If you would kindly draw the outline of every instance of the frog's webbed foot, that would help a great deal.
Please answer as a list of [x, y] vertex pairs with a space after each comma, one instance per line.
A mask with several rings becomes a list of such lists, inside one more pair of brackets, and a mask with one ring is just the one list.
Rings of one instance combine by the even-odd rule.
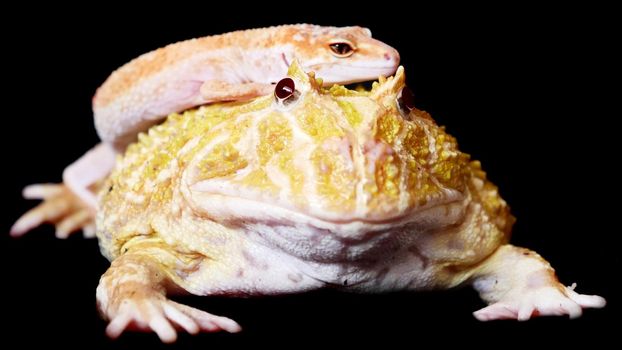
[[546, 286], [533, 291], [527, 291], [519, 298], [503, 300], [500, 301], [474, 312], [474, 316], [481, 321], [485, 321], [499, 319], [516, 319], [520, 321], [524, 321], [529, 319], [533, 316], [556, 316], [567, 315], [571, 318], [581, 317], [583, 308], [599, 308], [605, 306], [605, 299], [599, 296], [593, 295], [584, 295], [574, 292], [573, 287], [565, 287], [561, 286]]
[[133, 298], [124, 299], [115, 315], [111, 320], [106, 330], [106, 334], [113, 339], [119, 337], [124, 330], [129, 329], [155, 332], [163, 342], [170, 343], [175, 341], [177, 336], [175, 328], [183, 330], [191, 334], [196, 334], [200, 332], [215, 332], [223, 330], [232, 333], [241, 331], [241, 327], [233, 320], [223, 317], [213, 315], [208, 313], [167, 299], [161, 295], [155, 295], [151, 297]]
[[[177, 337], [176, 329], [190, 333], [226, 331], [232, 333], [241, 331], [241, 327], [233, 320], [208, 313], [170, 300], [166, 298], [167, 288], [174, 286], [168, 275], [171, 271], [168, 264], [161, 260], [171, 256], [165, 251], [141, 247], [138, 253], [127, 253], [115, 259], [107, 272], [103, 275], [97, 288], [97, 295], [98, 307], [104, 317], [110, 321], [106, 331], [107, 335], [112, 338], [117, 338], [126, 330], [151, 331], [155, 332], [163, 342], [174, 342]], [[151, 254], [158, 257], [154, 259]]]
[[479, 292], [482, 298], [487, 301], [490, 305], [473, 313], [479, 321], [485, 321], [497, 319], [508, 319], [527, 320], [535, 316], [567, 315], [571, 318], [576, 318], [582, 315], [582, 308], [600, 308], [605, 306], [606, 302], [604, 298], [594, 295], [584, 295], [574, 292], [574, 286], [566, 287], [559, 282], [553, 270], [548, 263], [535, 252], [505, 244], [483, 263], [476, 275], [474, 286]]
[[24, 198], [29, 199], [35, 199], [44, 200], [40, 204], [27, 212], [18, 219], [12, 227], [10, 233], [13, 237], [17, 237], [21, 236], [32, 229], [44, 223], [53, 223], [56, 227], [56, 237], [61, 238], [67, 238], [71, 233], [76, 232], [82, 229], [85, 237], [94, 237], [95, 231], [93, 212], [63, 184], [34, 184], [26, 187], [23, 191]]

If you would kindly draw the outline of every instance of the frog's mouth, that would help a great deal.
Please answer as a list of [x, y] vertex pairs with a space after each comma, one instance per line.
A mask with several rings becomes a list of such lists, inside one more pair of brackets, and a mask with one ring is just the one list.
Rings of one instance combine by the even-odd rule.
[[[187, 197], [197, 209], [215, 219], [272, 220], [297, 222], [312, 222], [319, 226], [350, 225], [358, 222], [363, 225], [392, 224], [406, 220], [411, 216], [435, 206], [462, 199], [464, 194], [449, 188], [441, 188], [432, 195], [408, 190], [404, 178], [387, 179], [379, 169], [392, 160], [395, 151], [384, 142], [367, 141], [362, 148], [345, 137], [326, 138], [320, 147], [309, 147], [307, 155], [299, 153], [299, 165], [290, 168], [268, 165], [266, 170], [261, 168], [264, 177], [248, 177], [258, 172], [254, 166], [245, 166], [231, 176], [205, 178], [200, 172], [201, 166], [197, 163], [188, 167], [194, 170], [186, 172], [182, 181], [188, 185]], [[294, 186], [290, 181], [297, 171], [307, 174], [298, 186]], [[312, 150], [317, 150], [317, 162], [312, 162], [309, 155]], [[426, 195], [425, 201], [416, 200], [421, 195]], [[196, 159], [204, 159], [199, 154]], [[393, 193], [388, 188], [396, 188]]]
[[189, 187], [186, 196], [194, 210], [218, 221], [244, 221], [269, 223], [309, 224], [315, 227], [341, 232], [360, 231], [361, 227], [374, 230], [403, 225], [414, 221], [421, 222], [425, 227], [425, 223], [448, 222], [454, 221], [452, 217], [458, 217], [463, 209], [459, 195], [448, 195], [442, 203], [432, 202], [424, 206], [409, 208], [399, 211], [383, 211], [347, 212], [326, 208], [292, 204], [291, 202], [270, 197], [255, 190], [240, 188], [235, 188], [224, 182], [209, 180], [199, 182]]

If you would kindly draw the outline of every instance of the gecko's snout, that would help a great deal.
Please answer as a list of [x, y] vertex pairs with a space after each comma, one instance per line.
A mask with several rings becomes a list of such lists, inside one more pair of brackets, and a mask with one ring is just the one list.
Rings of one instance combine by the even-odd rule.
[[389, 46], [383, 55], [384, 59], [386, 62], [395, 66], [396, 70], [398, 66], [400, 61], [400, 57], [399, 52], [395, 49]]

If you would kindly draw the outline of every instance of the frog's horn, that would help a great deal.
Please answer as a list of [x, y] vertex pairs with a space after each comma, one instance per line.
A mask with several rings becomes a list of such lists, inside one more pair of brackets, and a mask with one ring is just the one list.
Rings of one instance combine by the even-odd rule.
[[322, 84], [321, 79], [315, 77], [315, 72], [305, 72], [298, 62], [295, 58], [290, 65], [288, 71], [287, 75], [295, 81], [297, 90], [308, 90], [312, 89], [319, 90]]
[[394, 76], [388, 78], [380, 77], [378, 81], [373, 83], [371, 93], [370, 91], [370, 96], [376, 100], [380, 100], [387, 96], [393, 96], [397, 94], [405, 85], [406, 79], [403, 66], [399, 66]]

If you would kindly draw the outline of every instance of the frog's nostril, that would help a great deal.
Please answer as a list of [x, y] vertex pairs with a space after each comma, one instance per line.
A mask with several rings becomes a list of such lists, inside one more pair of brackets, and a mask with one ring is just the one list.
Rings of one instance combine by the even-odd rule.
[[390, 61], [391, 59], [391, 55], [387, 52], [384, 53], [384, 58], [385, 60]]

